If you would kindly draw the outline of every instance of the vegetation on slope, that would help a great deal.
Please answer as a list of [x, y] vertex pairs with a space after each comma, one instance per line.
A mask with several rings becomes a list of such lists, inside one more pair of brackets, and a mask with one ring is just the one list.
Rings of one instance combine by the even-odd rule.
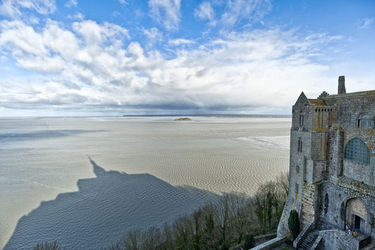
[[110, 249], [132, 250], [143, 249], [163, 249], [167, 250], [178, 249], [185, 250], [216, 249], [220, 249], [237, 245], [243, 241], [247, 235], [259, 235], [276, 231], [287, 196], [289, 183], [288, 182], [288, 173], [283, 173], [278, 176], [276, 180], [267, 182], [258, 188], [254, 198], [245, 195], [241, 193], [224, 193], [216, 204], [208, 204], [198, 209], [192, 214], [183, 215], [175, 220], [170, 224], [166, 224], [161, 228], [152, 227], [147, 230], [136, 229], [129, 232], [115, 245], [110, 247]]

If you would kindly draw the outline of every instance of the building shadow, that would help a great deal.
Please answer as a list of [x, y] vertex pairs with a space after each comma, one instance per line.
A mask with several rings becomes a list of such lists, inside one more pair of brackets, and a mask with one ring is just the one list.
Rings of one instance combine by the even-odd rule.
[[96, 178], [78, 180], [77, 185], [80, 191], [60, 194], [54, 200], [41, 202], [40, 206], [21, 218], [18, 222], [16, 227], [4, 250], [17, 249], [31, 249], [39, 243], [58, 241], [62, 247], [69, 249], [100, 249], [115, 243], [130, 230], [136, 228], [141, 228], [145, 229], [151, 226], [160, 226], [166, 222], [170, 222], [179, 215], [191, 212], [207, 202], [214, 201], [220, 196], [209, 192], [190, 187], [175, 187], [149, 174], [128, 174], [115, 171], [107, 171], [96, 164], [93, 160], [90, 159]]
[[105, 131], [105, 130], [55, 130], [50, 130], [46, 130], [30, 131], [26, 132], [12, 133], [0, 133], [0, 141], [24, 141], [39, 140], [57, 138], [63, 137], [72, 136], [88, 133], [106, 132]]

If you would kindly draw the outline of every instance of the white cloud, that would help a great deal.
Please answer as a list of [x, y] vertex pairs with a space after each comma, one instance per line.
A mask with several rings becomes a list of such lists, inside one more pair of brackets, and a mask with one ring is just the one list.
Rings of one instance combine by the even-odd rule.
[[53, 0], [3, 0], [3, 4], [1, 5], [0, 6], [0, 14], [11, 18], [17, 18], [22, 15], [20, 9], [23, 8], [34, 10], [39, 13], [45, 15], [54, 12], [56, 8], [55, 1]]
[[[233, 26], [237, 23], [242, 20], [255, 21], [259, 21], [266, 14], [271, 10], [272, 6], [269, 0], [228, 0], [225, 2], [223, 1], [211, 0], [211, 2], [205, 1], [199, 5], [199, 6], [194, 12], [194, 16], [202, 20], [208, 20], [210, 26], [215, 26], [219, 23], [225, 26]], [[225, 5], [221, 14], [215, 12], [214, 8], [211, 6], [216, 6]]]
[[169, 45], [174, 46], [187, 45], [194, 44], [195, 42], [191, 40], [185, 39], [173, 39], [168, 41]]
[[146, 29], [143, 29], [143, 32], [148, 38], [150, 40], [153, 42], [158, 42], [162, 41], [163, 37], [163, 33], [158, 30], [158, 29], [154, 27], [148, 30]]
[[269, 0], [227, 0], [226, 10], [221, 16], [221, 21], [227, 25], [232, 26], [240, 20], [242, 19], [257, 20], [261, 18], [271, 10], [272, 6]]
[[209, 2], [203, 2], [203, 3], [199, 5], [199, 7], [195, 10], [194, 15], [202, 20], [207, 19], [210, 21], [210, 25], [214, 26], [216, 25], [216, 21], [214, 20], [215, 16], [215, 13]]
[[21, 15], [20, 11], [12, 4], [14, 4], [12, 0], [3, 0], [3, 4], [1, 5], [0, 6], [0, 13], [1, 15], [13, 18]]
[[370, 27], [373, 22], [374, 22], [375, 18], [365, 18], [357, 21], [358, 29], [365, 29]]
[[121, 3], [119, 4], [125, 5], [129, 4], [124, 0], [117, 0]]
[[[181, 39], [169, 40], [170, 46], [178, 46], [174, 51], [176, 57], [167, 60], [157, 49], [146, 52], [138, 42], [132, 42], [125, 47], [123, 41], [128, 38], [128, 32], [119, 26], [107, 23], [101, 24], [88, 20], [74, 23], [72, 30], [64, 29], [58, 22], [48, 21], [44, 28], [36, 30], [20, 21], [1, 21], [0, 46], [1, 50], [11, 52], [18, 66], [31, 71], [48, 73], [36, 80], [12, 84], [0, 83], [0, 106], [8, 108], [16, 108], [27, 105], [39, 108], [47, 108], [52, 105], [62, 109], [85, 108], [112, 110], [127, 108], [144, 109], [171, 109], [175, 108], [201, 110], [225, 110], [231, 108], [235, 110], [248, 110], [252, 107], [289, 107], [301, 90], [300, 84], [304, 81], [304, 91], [309, 92], [318, 84], [322, 84], [322, 90], [326, 90], [328, 67], [310, 60], [309, 55], [319, 53], [319, 46], [337, 40], [325, 34], [312, 35], [300, 38], [293, 31], [285, 32], [278, 30], [255, 30], [241, 33], [235, 32], [226, 33], [197, 48], [184, 47], [179, 45], [194, 44], [193, 40]], [[151, 37], [157, 37], [159, 31], [151, 29], [143, 32]]]
[[118, 41], [124, 37], [129, 38], [128, 31], [120, 26], [106, 22], [102, 25], [100, 25], [95, 22], [91, 20], [86, 21], [73, 23], [73, 30], [82, 35], [86, 44], [90, 46], [90, 45], [101, 44], [108, 40], [113, 41]]
[[114, 11], [112, 15], [114, 17], [120, 16], [122, 14], [118, 11]]
[[39, 24], [39, 18], [38, 18], [35, 16], [29, 16], [27, 20], [30, 24]]
[[73, 16], [70, 15], [66, 16], [70, 19], [83, 20], [85, 16], [82, 14], [78, 12]]
[[163, 24], [166, 29], [168, 30], [177, 29], [180, 21], [180, 5], [181, 0], [148, 0], [148, 4], [150, 8], [150, 14], [153, 19], [159, 23]]
[[26, 57], [31, 54], [35, 54], [44, 55], [48, 53], [47, 49], [45, 48], [43, 40], [41, 35], [35, 32], [32, 27], [26, 26], [22, 21], [1, 21], [0, 25], [2, 32], [0, 35], [0, 45], [4, 46], [11, 50], [12, 54], [19, 58]]
[[77, 4], [77, 0], [70, 0], [66, 2], [65, 5], [65, 6], [69, 8], [75, 6], [77, 6], [78, 2]]

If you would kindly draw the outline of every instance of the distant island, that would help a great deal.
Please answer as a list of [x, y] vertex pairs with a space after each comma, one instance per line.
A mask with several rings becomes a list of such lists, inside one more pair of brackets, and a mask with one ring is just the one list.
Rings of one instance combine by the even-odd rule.
[[187, 117], [183, 117], [185, 118], [177, 118], [173, 121], [191, 121], [191, 119]]

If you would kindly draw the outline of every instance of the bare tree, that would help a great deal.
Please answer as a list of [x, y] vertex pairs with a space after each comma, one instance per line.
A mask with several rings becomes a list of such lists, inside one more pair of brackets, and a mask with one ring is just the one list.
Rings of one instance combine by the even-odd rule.
[[173, 222], [173, 231], [176, 249], [181, 250], [188, 250], [192, 244], [192, 238], [194, 230], [194, 226], [193, 225], [194, 223], [191, 217], [191, 216], [186, 215], [178, 218]]
[[159, 228], [153, 227], [152, 227], [147, 230], [147, 231], [143, 233], [142, 238], [143, 238], [142, 242], [141, 249], [155, 250], [156, 248], [162, 244], [162, 236]]
[[216, 217], [217, 225], [218, 225], [221, 236], [221, 244], [225, 244], [227, 243], [229, 230], [228, 229], [230, 221], [229, 220], [229, 216], [230, 210], [229, 212], [230, 207], [229, 202], [230, 204], [230, 194], [228, 193], [223, 193], [223, 194], [218, 203], [218, 206], [216, 212]]
[[288, 171], [286, 172], [282, 172], [276, 177], [276, 181], [278, 186], [281, 190], [284, 197], [285, 197], [285, 202], [288, 195], [289, 187], [289, 173]]
[[286, 200], [289, 186], [288, 177], [287, 173], [282, 173], [277, 177], [276, 181], [269, 181], [264, 184], [260, 185], [255, 195], [256, 205], [255, 209], [258, 220], [260, 224], [260, 228], [262, 233], [267, 233], [276, 230], [278, 222], [282, 213], [283, 208]]
[[161, 245], [160, 244], [160, 249], [167, 250], [171, 250], [175, 249], [174, 247], [174, 243], [173, 234], [171, 226], [167, 223], [165, 223], [163, 227], [162, 236], [163, 241]]
[[133, 250], [139, 250], [141, 246], [142, 242], [142, 230], [139, 228], [131, 230], [126, 234], [126, 236], [122, 238], [118, 244], [118, 249]]

